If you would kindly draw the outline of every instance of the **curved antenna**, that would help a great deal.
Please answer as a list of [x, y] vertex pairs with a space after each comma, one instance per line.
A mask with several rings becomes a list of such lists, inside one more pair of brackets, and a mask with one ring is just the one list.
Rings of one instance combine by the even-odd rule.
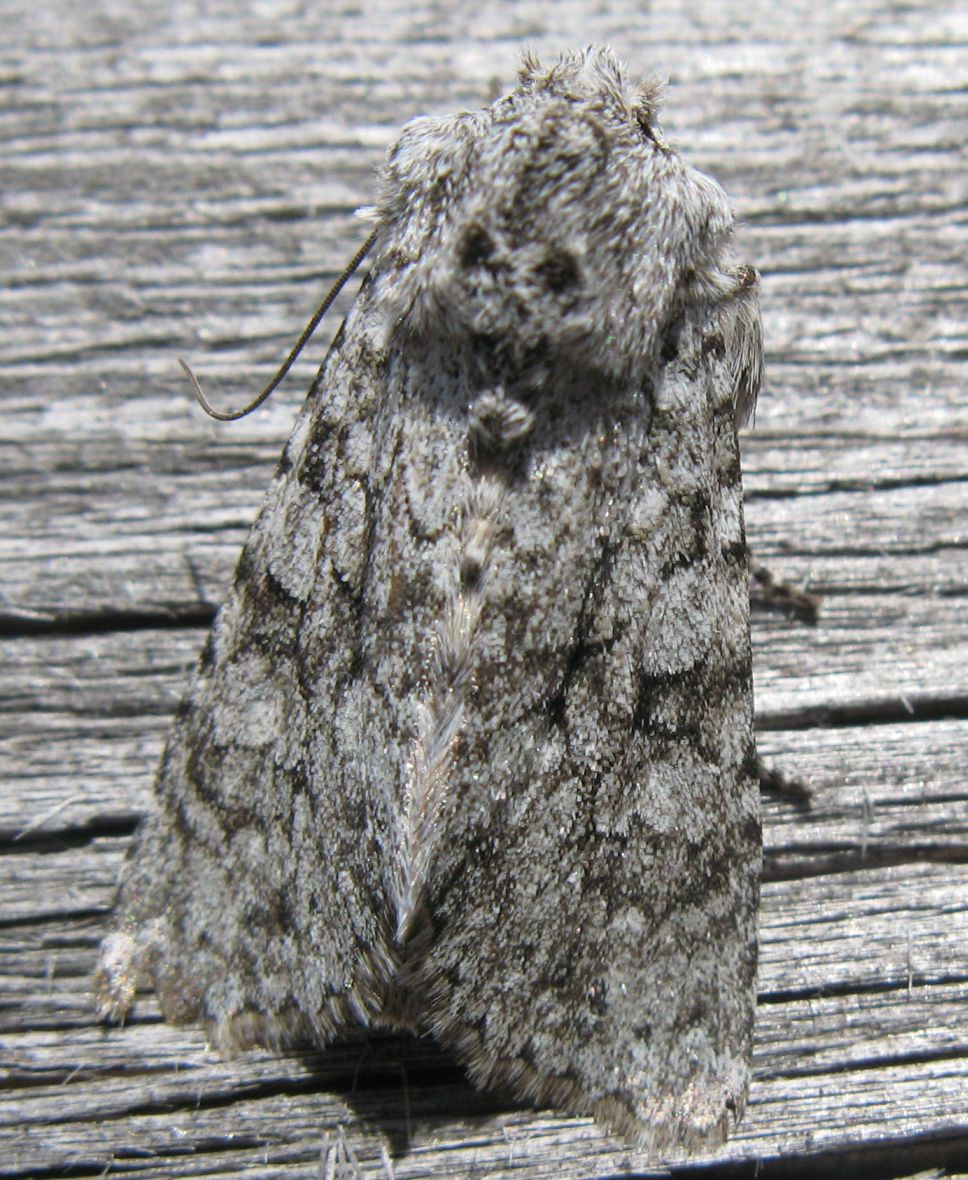
[[235, 421], [251, 413], [267, 400], [284, 378], [345, 284], [359, 266], [372, 247], [379, 233], [379, 227], [372, 232], [337, 279], [308, 323], [286, 359], [270, 382], [254, 400], [239, 410], [231, 412], [220, 412], [209, 403], [194, 372], [184, 359], [178, 357], [179, 363], [190, 381], [197, 401], [206, 414], [219, 421]]

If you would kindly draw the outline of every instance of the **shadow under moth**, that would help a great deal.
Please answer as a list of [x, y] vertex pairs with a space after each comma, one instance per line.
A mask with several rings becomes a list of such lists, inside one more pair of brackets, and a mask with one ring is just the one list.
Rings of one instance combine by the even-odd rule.
[[664, 143], [656, 123], [659, 83], [630, 84], [610, 50], [594, 47], [545, 67], [526, 56], [516, 90], [481, 111], [409, 122], [383, 166], [370, 270], [306, 401], [168, 739], [157, 780], [157, 807], [143, 825], [122, 879], [113, 932], [104, 941], [95, 989], [103, 1016], [122, 1017], [140, 985], [154, 985], [168, 1020], [203, 1023], [222, 1052], [307, 1038], [323, 1046], [349, 1025], [390, 1026], [431, 1034], [464, 1065], [475, 1084], [593, 1117], [637, 1146], [657, 1152], [717, 1145], [745, 1109], [754, 1012], [761, 841], [752, 701], [748, 574], [737, 429], [753, 410], [762, 366], [756, 271], [731, 260], [734, 219], [723, 190]]

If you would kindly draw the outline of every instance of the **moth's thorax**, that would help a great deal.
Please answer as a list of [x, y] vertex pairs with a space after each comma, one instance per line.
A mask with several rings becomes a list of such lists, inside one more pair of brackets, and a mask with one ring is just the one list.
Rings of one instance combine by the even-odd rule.
[[473, 340], [507, 359], [507, 369], [566, 363], [584, 365], [618, 379], [641, 379], [654, 357], [662, 328], [691, 289], [713, 290], [726, 267], [734, 216], [719, 185], [692, 168], [662, 142], [652, 121], [655, 92], [639, 98], [618, 80], [608, 61], [590, 55], [579, 66], [531, 79], [530, 85], [479, 113], [412, 121], [390, 152], [383, 176], [381, 258], [377, 271], [392, 270], [393, 305], [402, 324]]

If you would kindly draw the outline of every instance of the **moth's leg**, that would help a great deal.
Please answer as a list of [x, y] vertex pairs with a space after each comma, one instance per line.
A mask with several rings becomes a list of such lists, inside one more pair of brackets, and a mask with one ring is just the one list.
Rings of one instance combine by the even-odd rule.
[[803, 811], [809, 811], [812, 806], [813, 793], [809, 785], [796, 778], [791, 778], [775, 768], [767, 765], [758, 757], [757, 762], [757, 774], [761, 793], [771, 795]]
[[752, 610], [780, 612], [801, 622], [815, 625], [819, 616], [821, 597], [785, 581], [778, 581], [767, 567], [749, 555], [750, 585], [750, 600]]

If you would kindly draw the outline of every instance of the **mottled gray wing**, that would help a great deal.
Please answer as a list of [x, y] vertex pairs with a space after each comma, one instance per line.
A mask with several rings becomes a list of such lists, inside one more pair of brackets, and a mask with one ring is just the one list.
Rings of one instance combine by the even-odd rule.
[[399, 426], [385, 390], [385, 324], [372, 312], [373, 287], [366, 283], [335, 343], [291, 437], [169, 738], [156, 783], [157, 808], [143, 826], [126, 870], [116, 910], [116, 933], [105, 943], [97, 985], [101, 1008], [118, 1015], [128, 1007], [139, 980], [153, 980], [168, 1019], [205, 1022], [216, 1045], [226, 1050], [257, 1042], [274, 1043], [309, 1031], [323, 1041], [335, 1027], [379, 1008], [375, 975], [390, 922], [380, 866], [386, 854], [388, 811], [384, 775], [396, 782], [403, 755], [394, 748], [394, 701], [359, 698], [375, 635], [373, 589], [374, 538], [387, 507], [379, 486], [397, 451]]
[[[756, 918], [760, 870], [760, 820], [753, 733], [747, 571], [732, 387], [726, 358], [709, 347], [710, 324], [697, 312], [679, 326], [676, 356], [661, 367], [653, 388], [623, 390], [581, 383], [554, 389], [554, 406], [531, 406], [536, 420], [525, 465], [509, 446], [504, 468], [492, 448], [471, 473], [484, 485], [508, 475], [493, 512], [472, 516], [453, 566], [475, 571], [462, 590], [478, 623], [467, 645], [461, 726], [425, 893], [430, 950], [416, 974], [424, 990], [425, 1019], [438, 1038], [455, 1049], [480, 1085], [505, 1084], [519, 1095], [588, 1112], [643, 1146], [694, 1146], [721, 1141], [745, 1106], [755, 998]], [[486, 534], [492, 547], [467, 561]]]

